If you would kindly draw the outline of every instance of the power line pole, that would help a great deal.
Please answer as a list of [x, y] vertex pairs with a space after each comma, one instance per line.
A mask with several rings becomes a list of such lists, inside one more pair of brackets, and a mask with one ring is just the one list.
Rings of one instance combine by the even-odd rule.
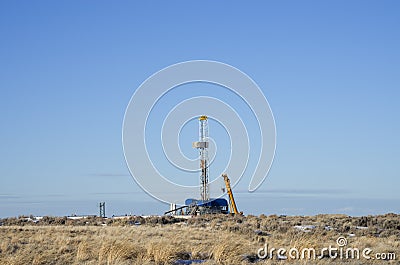
[[105, 202], [101, 202], [99, 203], [100, 211], [100, 217], [104, 218], [106, 217], [105, 210]]

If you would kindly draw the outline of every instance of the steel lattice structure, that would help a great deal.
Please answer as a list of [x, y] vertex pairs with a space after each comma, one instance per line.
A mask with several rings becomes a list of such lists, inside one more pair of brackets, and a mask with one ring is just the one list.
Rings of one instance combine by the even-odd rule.
[[209, 193], [209, 174], [208, 169], [209, 163], [208, 165], [209, 160], [208, 155], [209, 137], [208, 130], [208, 116], [200, 116], [199, 121], [199, 142], [194, 142], [192, 147], [199, 149], [200, 155], [200, 167], [201, 171], [200, 182], [200, 186], [201, 200], [206, 201], [210, 200]]

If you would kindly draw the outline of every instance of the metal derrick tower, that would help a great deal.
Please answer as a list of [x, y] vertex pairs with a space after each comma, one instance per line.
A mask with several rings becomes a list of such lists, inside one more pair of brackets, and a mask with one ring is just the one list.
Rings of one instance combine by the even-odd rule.
[[201, 187], [200, 185], [201, 200], [206, 201], [210, 200], [209, 193], [209, 174], [208, 169], [209, 163], [208, 165], [209, 160], [208, 155], [209, 137], [208, 130], [208, 117], [204, 115], [199, 117], [199, 141], [193, 143], [193, 147], [199, 149], [200, 155], [200, 166], [201, 172], [200, 181]]

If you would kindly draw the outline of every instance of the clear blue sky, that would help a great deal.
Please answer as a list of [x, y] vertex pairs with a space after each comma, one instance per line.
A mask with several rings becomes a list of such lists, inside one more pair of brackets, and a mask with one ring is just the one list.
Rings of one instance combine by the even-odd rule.
[[291, 214], [343, 213], [354, 215], [400, 212], [400, 125], [399, 121], [400, 107], [400, 3], [395, 1], [261, 1], [246, 3], [204, 1], [193, 3], [182, 1], [36, 1], [0, 1], [0, 217], [24, 214], [45, 215], [96, 214], [98, 201], [107, 201], [107, 215], [131, 213], [160, 214], [169, 206], [157, 202], [142, 191], [132, 179], [125, 164], [121, 141], [122, 122], [126, 106], [137, 87], [153, 73], [174, 63], [196, 59], [221, 61], [239, 68], [254, 79], [266, 95], [275, 116], [277, 131], [276, 157], [268, 178], [257, 192], [249, 194], [239, 184], [236, 194], [238, 205], [245, 213]]

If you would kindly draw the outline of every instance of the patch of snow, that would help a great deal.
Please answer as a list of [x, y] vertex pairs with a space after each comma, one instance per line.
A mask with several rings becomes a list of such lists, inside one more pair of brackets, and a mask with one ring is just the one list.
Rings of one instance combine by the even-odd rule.
[[294, 228], [301, 231], [308, 232], [316, 228], [316, 226], [314, 225], [298, 225], [294, 226]]

